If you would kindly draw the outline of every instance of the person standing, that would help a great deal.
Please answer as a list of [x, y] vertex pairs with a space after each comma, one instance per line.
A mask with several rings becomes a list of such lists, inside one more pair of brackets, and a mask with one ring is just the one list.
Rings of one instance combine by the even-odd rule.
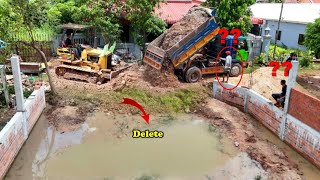
[[230, 51], [226, 51], [226, 55], [227, 55], [226, 57], [224, 69], [223, 78], [223, 82], [225, 82], [225, 75], [227, 78], [226, 82], [228, 83], [229, 75], [229, 74], [231, 70], [231, 66], [232, 60], [231, 53]]

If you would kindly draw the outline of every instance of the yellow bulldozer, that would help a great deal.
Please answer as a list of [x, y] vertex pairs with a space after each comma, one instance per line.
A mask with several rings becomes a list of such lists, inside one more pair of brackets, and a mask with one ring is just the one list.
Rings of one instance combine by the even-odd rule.
[[103, 84], [106, 80], [110, 80], [115, 77], [121, 72], [126, 69], [130, 67], [131, 65], [118, 61], [119, 62], [112, 62], [112, 54], [114, 50], [116, 45], [115, 43], [109, 47], [109, 44], [105, 45], [103, 49], [97, 47], [96, 37], [92, 38], [94, 39], [93, 48], [91, 45], [79, 44], [65, 45], [64, 37], [67, 33], [70, 41], [74, 42], [73, 35], [70, 36], [70, 30], [74, 35], [78, 31], [83, 31], [92, 27], [89, 26], [74, 24], [69, 23], [69, 24], [60, 25], [60, 28], [64, 30], [61, 38], [61, 42], [56, 52], [57, 58], [61, 65], [57, 66], [55, 71], [58, 76], [67, 79], [78, 80], [87, 82], [92, 83]]

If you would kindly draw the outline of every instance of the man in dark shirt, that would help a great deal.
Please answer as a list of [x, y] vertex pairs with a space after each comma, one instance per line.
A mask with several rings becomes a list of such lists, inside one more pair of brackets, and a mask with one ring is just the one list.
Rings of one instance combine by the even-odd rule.
[[66, 46], [68, 46], [68, 47], [73, 45], [72, 42], [71, 38], [72, 36], [71, 32], [70, 34], [67, 34], [67, 37], [65, 41]]
[[278, 94], [272, 94], [272, 97], [278, 102], [275, 105], [278, 107], [282, 106], [283, 108], [284, 106], [285, 99], [287, 88], [286, 82], [285, 80], [281, 80], [282, 89], [282, 93]]
[[71, 50], [73, 50], [75, 55], [77, 59], [80, 59], [81, 55], [80, 52], [82, 51], [76, 47], [72, 47], [73, 45], [71, 38], [72, 38], [72, 34], [70, 33], [66, 35], [68, 36], [67, 37], [65, 41], [65, 44], [68, 48], [69, 46]]

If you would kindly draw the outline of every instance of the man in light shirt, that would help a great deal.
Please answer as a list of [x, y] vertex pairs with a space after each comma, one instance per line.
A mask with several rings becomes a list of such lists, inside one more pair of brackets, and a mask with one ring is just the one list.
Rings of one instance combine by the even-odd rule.
[[223, 78], [223, 82], [225, 82], [225, 76], [227, 76], [227, 78], [226, 82], [228, 82], [229, 74], [230, 73], [232, 60], [231, 53], [230, 51], [226, 51], [226, 55], [227, 55], [226, 57], [224, 69]]

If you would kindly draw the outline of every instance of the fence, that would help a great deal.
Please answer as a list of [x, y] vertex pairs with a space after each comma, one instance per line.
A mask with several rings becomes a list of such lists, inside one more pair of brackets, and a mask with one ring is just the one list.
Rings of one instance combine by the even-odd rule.
[[33, 127], [37, 121], [42, 112], [46, 105], [45, 100], [45, 90], [43, 86], [35, 90], [26, 100], [23, 96], [20, 68], [18, 59], [17, 55], [11, 58], [11, 63], [13, 68], [14, 80], [15, 91], [17, 106], [17, 112], [5, 126], [0, 132], [0, 179], [3, 179], [5, 175], [15, 158], [24, 143], [27, 139]]
[[[15, 46], [11, 47], [13, 52], [21, 57], [23, 61], [28, 62], [41, 62], [41, 55], [34, 49], [22, 43], [25, 42], [30, 42], [31, 40], [29, 35], [25, 34], [18, 34], [14, 37], [14, 41], [18, 42]], [[33, 34], [36, 46], [42, 50], [46, 56], [47, 58], [51, 58], [53, 54], [54, 50], [53, 45], [53, 36], [52, 34], [42, 33], [35, 33]]]
[[[293, 88], [298, 67], [298, 63], [293, 61], [293, 67], [290, 73], [284, 110], [278, 108], [269, 100], [260, 95], [254, 91], [246, 88], [238, 87], [233, 90], [226, 90], [220, 86], [216, 80], [213, 84], [213, 93], [215, 98], [243, 109], [246, 112], [250, 114], [263, 124], [266, 127], [303, 156], [320, 169], [320, 131], [319, 133], [320, 115], [319, 109], [320, 105], [320, 100], [314, 98], [304, 94], [301, 92]], [[233, 88], [234, 86], [230, 84], [223, 84], [227, 88]]]

